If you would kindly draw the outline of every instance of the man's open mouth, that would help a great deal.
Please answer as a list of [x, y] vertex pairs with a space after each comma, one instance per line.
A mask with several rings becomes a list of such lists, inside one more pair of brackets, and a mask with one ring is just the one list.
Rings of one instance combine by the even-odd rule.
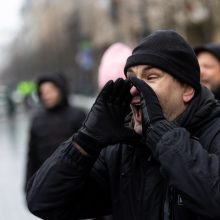
[[132, 102], [131, 104], [133, 111], [136, 122], [137, 121], [141, 123], [141, 106], [140, 102]]

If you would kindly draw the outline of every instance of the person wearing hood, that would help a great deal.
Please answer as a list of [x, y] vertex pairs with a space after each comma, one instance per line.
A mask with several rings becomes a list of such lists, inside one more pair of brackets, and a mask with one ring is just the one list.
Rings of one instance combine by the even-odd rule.
[[195, 47], [194, 50], [197, 56], [200, 67], [201, 81], [202, 84], [211, 90], [214, 94], [216, 99], [220, 100], [220, 44], [214, 43], [208, 43], [210, 44], [206, 44], [199, 46]]
[[53, 153], [57, 146], [68, 138], [81, 127], [82, 123], [85, 118], [85, 112], [81, 109], [77, 107], [70, 106], [68, 99], [68, 88], [66, 80], [62, 73], [51, 73], [44, 75], [40, 76], [37, 81], [37, 92], [41, 103], [41, 107], [33, 116], [30, 127], [29, 141], [27, 159], [26, 175], [25, 186], [30, 178], [38, 169], [47, 158]]
[[[127, 79], [109, 80], [100, 92], [81, 128], [71, 138], [61, 145], [47, 161], [42, 165], [28, 186], [27, 200], [29, 211], [43, 219], [54, 220], [63, 219], [67, 220], [91, 218], [112, 213], [113, 219], [122, 220], [160, 220], [164, 219], [181, 220], [191, 219], [198, 220], [220, 219], [220, 107], [210, 90], [200, 85], [200, 70], [197, 58], [193, 50], [180, 34], [172, 30], [159, 30], [146, 37], [134, 48], [132, 55], [128, 57], [124, 70]], [[126, 117], [132, 107], [134, 126], [129, 128], [124, 122]]]

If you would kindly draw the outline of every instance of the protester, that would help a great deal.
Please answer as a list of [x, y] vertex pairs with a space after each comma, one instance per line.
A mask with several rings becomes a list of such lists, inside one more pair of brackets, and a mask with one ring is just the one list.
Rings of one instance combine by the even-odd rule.
[[81, 127], [82, 123], [85, 118], [85, 113], [80, 109], [69, 105], [68, 96], [68, 89], [66, 80], [63, 74], [59, 73], [49, 74], [40, 76], [37, 81], [39, 98], [42, 104], [42, 108], [34, 114], [31, 124], [29, 142], [27, 160], [26, 178], [25, 185], [29, 179], [37, 170], [42, 164], [54, 151], [58, 146], [61, 143], [68, 138]]
[[[154, 33], [143, 39], [127, 60], [125, 67], [125, 73], [128, 80], [119, 79], [115, 82], [109, 81], [100, 92], [83, 125], [72, 137], [61, 145], [56, 151], [43, 165], [29, 182], [27, 198], [29, 208], [32, 213], [44, 219], [80, 219], [100, 216], [112, 213], [114, 219], [136, 219], [140, 220], [149, 219], [155, 220], [164, 219], [220, 219], [219, 169], [220, 159], [220, 106], [208, 89], [200, 86], [200, 71], [198, 62], [194, 51], [179, 34], [171, 30], [162, 30]], [[133, 114], [133, 127], [124, 126], [124, 121], [129, 109], [130, 103]]]
[[220, 100], [220, 44], [213, 43], [209, 43], [209, 44], [202, 45], [194, 48], [195, 52], [197, 56], [200, 67], [201, 73], [201, 83], [211, 90], [215, 95], [216, 99]]

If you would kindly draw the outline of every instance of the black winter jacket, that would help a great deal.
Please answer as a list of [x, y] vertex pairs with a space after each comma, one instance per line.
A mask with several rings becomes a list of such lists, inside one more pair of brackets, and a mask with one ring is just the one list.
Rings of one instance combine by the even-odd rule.
[[54, 83], [60, 90], [62, 95], [62, 99], [58, 105], [50, 109], [42, 108], [37, 111], [33, 116], [30, 127], [29, 141], [27, 159], [26, 176], [25, 187], [30, 177], [36, 172], [43, 163], [57, 148], [61, 143], [71, 137], [73, 133], [77, 131], [81, 127], [82, 123], [86, 116], [85, 112], [81, 109], [77, 107], [70, 106], [68, 102], [66, 84], [63, 78], [59, 75], [53, 74], [55, 75], [46, 75], [40, 78], [39, 77], [38, 87], [45, 81], [50, 81]]
[[80, 128], [82, 123], [85, 118], [85, 113], [81, 110], [77, 108], [69, 106], [66, 106], [56, 111], [50, 112], [43, 110], [37, 113], [33, 118], [31, 123], [29, 144], [28, 147], [27, 168], [26, 179], [26, 183], [30, 177], [38, 170], [43, 163], [55, 150], [60, 144], [68, 138], [72, 136], [73, 132], [75, 132]]
[[166, 219], [185, 220], [197, 220], [220, 219], [220, 105], [209, 96], [209, 92], [203, 90], [202, 95], [196, 97], [187, 109], [176, 122], [176, 128], [168, 131], [163, 135], [151, 155], [145, 146], [132, 146], [124, 144], [119, 144], [105, 148], [97, 158], [85, 157], [74, 147], [71, 139], [62, 144], [50, 158], [43, 165], [29, 183], [27, 199], [29, 208], [34, 214], [44, 219], [53, 220], [69, 220], [93, 217], [113, 213], [113, 219], [122, 220], [162, 220]]

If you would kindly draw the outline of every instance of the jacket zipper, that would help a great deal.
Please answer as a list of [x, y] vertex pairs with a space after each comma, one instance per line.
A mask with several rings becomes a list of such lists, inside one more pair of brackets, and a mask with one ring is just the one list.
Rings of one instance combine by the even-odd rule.
[[171, 187], [167, 187], [166, 191], [165, 189], [164, 201], [163, 214], [162, 219], [165, 220], [174, 220], [174, 201], [175, 203], [174, 198], [175, 200], [174, 195], [174, 189], [171, 185]]
[[174, 195], [174, 188], [171, 186], [169, 189], [168, 198], [169, 196], [169, 220], [174, 220], [174, 201], [175, 203], [174, 198], [175, 200]]
[[162, 220], [169, 220], [169, 198], [168, 200], [169, 196], [168, 194], [169, 188], [167, 183], [165, 183], [164, 186], [163, 201], [163, 209], [162, 216]]

